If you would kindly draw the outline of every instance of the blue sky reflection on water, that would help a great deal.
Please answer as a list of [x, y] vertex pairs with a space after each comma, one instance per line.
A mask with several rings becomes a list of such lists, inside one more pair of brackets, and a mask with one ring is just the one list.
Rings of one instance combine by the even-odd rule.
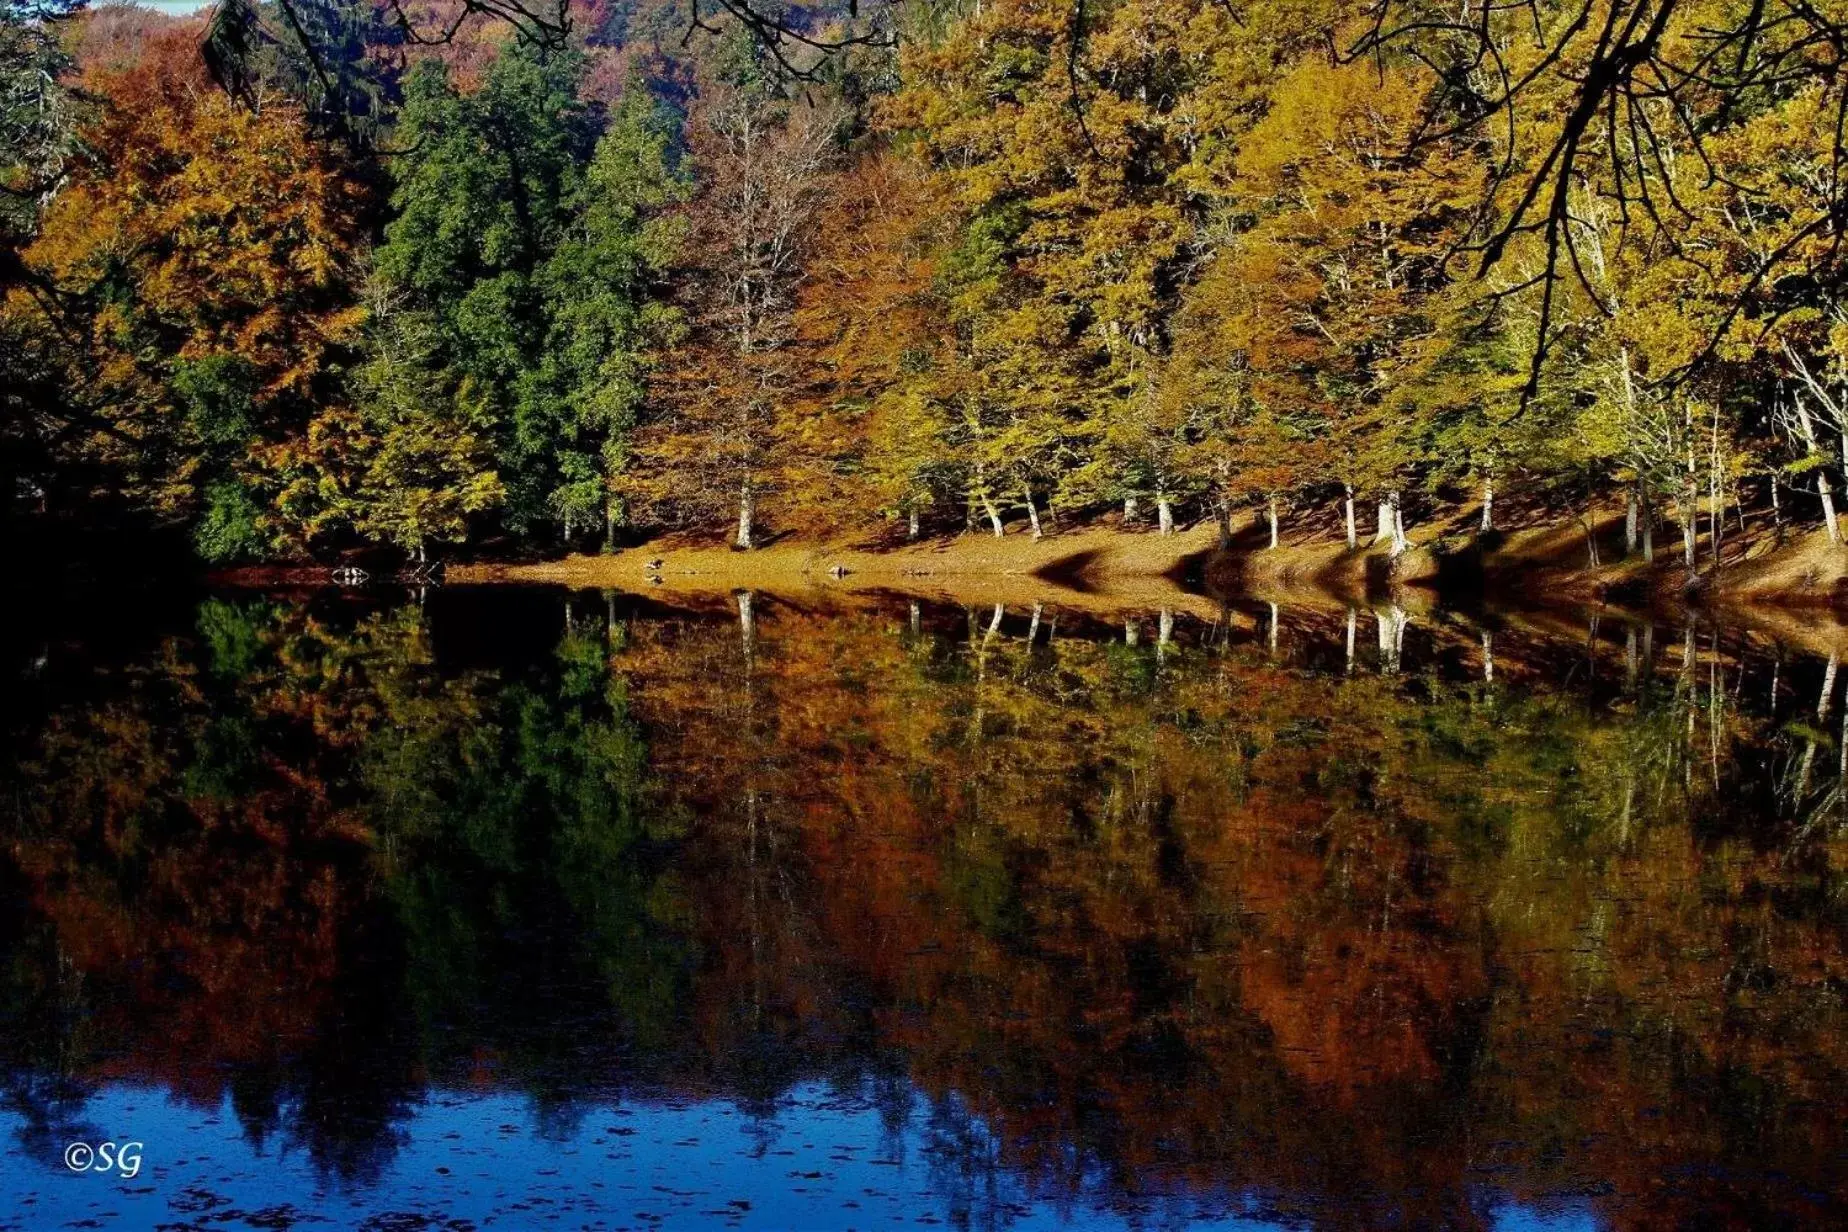
[[[397, 1126], [394, 1145], [376, 1171], [360, 1177], [333, 1176], [284, 1134], [260, 1141], [249, 1135], [228, 1098], [215, 1109], [192, 1107], [157, 1089], [115, 1084], [96, 1092], [65, 1125], [29, 1126], [14, 1112], [2, 1121], [8, 1161], [0, 1192], [0, 1228], [287, 1227], [709, 1227], [735, 1229], [854, 1228], [910, 1226], [1137, 1229], [1187, 1226], [1260, 1230], [1305, 1226], [1267, 1216], [1259, 1196], [1164, 1194], [1099, 1202], [1037, 1197], [1019, 1175], [996, 1162], [994, 1142], [979, 1127], [951, 1141], [935, 1133], [921, 1097], [902, 1115], [862, 1094], [814, 1082], [797, 1085], [766, 1111], [723, 1099], [581, 1105], [560, 1114], [517, 1094], [434, 1091]], [[142, 1140], [144, 1162], [136, 1178], [70, 1173], [60, 1160], [66, 1141]], [[1484, 1203], [1496, 1232], [1581, 1232], [1599, 1224], [1576, 1206], [1538, 1209], [1490, 1197]]]

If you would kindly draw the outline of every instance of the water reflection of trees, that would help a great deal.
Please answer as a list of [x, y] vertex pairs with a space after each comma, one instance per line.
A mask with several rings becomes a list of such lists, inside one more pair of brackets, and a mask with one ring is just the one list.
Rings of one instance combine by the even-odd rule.
[[989, 1125], [1005, 1164], [1042, 1192], [1256, 1191], [1281, 1209], [1373, 1221], [1477, 1223], [1483, 1183], [1530, 1195], [1608, 1184], [1618, 1222], [1670, 1222], [1704, 1207], [1743, 1219], [1797, 1216], [1843, 1183], [1828, 1116], [1845, 1067], [1842, 705], [1829, 667], [1702, 630], [1604, 629], [1570, 639], [1388, 612], [1326, 615], [1227, 610], [1211, 623], [1160, 613], [1108, 627], [1046, 610], [871, 608], [822, 613], [741, 594], [724, 611], [634, 618], [578, 601], [549, 659], [522, 668], [445, 664], [417, 606], [354, 616], [282, 604], [213, 602], [152, 661], [110, 666], [102, 691], [18, 734], [6, 876], [24, 907], [6, 922], [6, 1063], [15, 1100], [54, 1102], [46, 1075], [155, 1077], [201, 1102], [232, 1095], [249, 1131], [304, 1138], [331, 1167], [362, 1176], [384, 1156], [405, 1106], [430, 1083], [517, 1085], [555, 1112], [626, 1090], [721, 1093], [765, 1106], [800, 1077], [916, 1082], [937, 1107], [946, 1192], [994, 1164], [967, 1126]]

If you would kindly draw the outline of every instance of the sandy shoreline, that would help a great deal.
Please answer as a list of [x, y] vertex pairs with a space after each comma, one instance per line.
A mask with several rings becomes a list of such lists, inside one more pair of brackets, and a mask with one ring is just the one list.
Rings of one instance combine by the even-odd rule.
[[[1150, 528], [1095, 524], [1059, 530], [1036, 540], [1026, 533], [957, 535], [897, 546], [871, 538], [822, 540], [784, 537], [748, 552], [735, 551], [717, 537], [667, 536], [610, 554], [572, 555], [554, 561], [451, 563], [443, 576], [448, 584], [533, 584], [622, 591], [690, 601], [746, 589], [808, 597], [897, 594], [974, 606], [1051, 604], [1103, 614], [1169, 609], [1210, 617], [1228, 594], [1308, 606], [1367, 606], [1390, 601], [1417, 610], [1457, 597], [1492, 608], [1585, 608], [1676, 616], [1689, 611], [1794, 633], [1815, 644], [1835, 645], [1848, 617], [1848, 551], [1829, 544], [1820, 528], [1737, 534], [1726, 540], [1718, 578], [1687, 591], [1678, 541], [1659, 542], [1653, 565], [1623, 553], [1621, 509], [1602, 511], [1594, 527], [1603, 563], [1590, 568], [1585, 524], [1548, 519], [1498, 532], [1484, 551], [1465, 509], [1412, 535], [1412, 548], [1396, 560], [1364, 541], [1348, 551], [1337, 523], [1303, 518], [1272, 549], [1264, 525], [1245, 522], [1223, 552], [1217, 526], [1204, 521], [1163, 537]], [[238, 569], [214, 576], [221, 583], [251, 587], [328, 585], [329, 568]]]

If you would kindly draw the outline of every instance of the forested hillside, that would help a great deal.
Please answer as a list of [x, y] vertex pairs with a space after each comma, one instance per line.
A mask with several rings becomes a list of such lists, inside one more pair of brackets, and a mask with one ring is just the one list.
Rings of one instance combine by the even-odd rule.
[[613, 548], [667, 530], [700, 531], [750, 549], [770, 534], [1034, 534], [1101, 517], [1164, 534], [1181, 522], [1268, 518], [1272, 534], [1314, 508], [1350, 547], [1371, 540], [1396, 554], [1432, 510], [1469, 505], [1494, 530], [1498, 492], [1564, 521], [1625, 508], [1625, 550], [1705, 568], [1727, 537], [1759, 525], [1821, 525], [1833, 543], [1848, 451], [1848, 316], [1843, 303], [1843, 10], [1782, 0], [1571, 0], [1511, 8], [1349, 0], [939, 0], [776, 9], [627, 0], [541, 11], [493, 4], [236, 3], [181, 21], [130, 8], [2, 0], [0, 453], [11, 524], [175, 527], [209, 561], [324, 559], [372, 542], [409, 555]]

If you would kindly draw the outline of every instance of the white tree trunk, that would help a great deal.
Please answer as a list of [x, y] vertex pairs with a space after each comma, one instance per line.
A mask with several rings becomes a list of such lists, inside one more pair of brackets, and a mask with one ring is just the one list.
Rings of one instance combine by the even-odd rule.
[[908, 510], [907, 521], [907, 539], [914, 542], [920, 537], [921, 525], [921, 518], [918, 510], [915, 506]]
[[1831, 708], [1835, 682], [1838, 670], [1839, 658], [1838, 653], [1832, 650], [1826, 668], [1816, 713], [1818, 724], [1826, 719]]
[[1721, 471], [1719, 441], [1719, 407], [1715, 401], [1710, 419], [1710, 441], [1708, 479], [1709, 495], [1710, 565], [1716, 572], [1719, 566], [1722, 543], [1724, 512], [1722, 496]]
[[1273, 495], [1268, 498], [1267, 512], [1269, 531], [1269, 548], [1273, 551], [1279, 547], [1279, 527], [1277, 503], [1277, 498]]
[[1626, 491], [1625, 536], [1625, 553], [1626, 557], [1635, 555], [1638, 547], [1638, 502], [1634, 486]]
[[1493, 514], [1494, 489], [1492, 480], [1485, 478], [1482, 487], [1482, 505], [1480, 527], [1481, 532], [1487, 533], [1494, 529]]
[[1135, 520], [1137, 512], [1137, 497], [1129, 496], [1124, 498], [1123, 507], [1123, 523], [1127, 525]]
[[998, 510], [986, 493], [980, 497], [981, 504], [990, 522], [994, 537], [1000, 538], [1004, 536], [1004, 528]]
[[1709, 472], [1709, 551], [1711, 565], [1717, 569], [1719, 563], [1722, 544], [1723, 520], [1723, 507], [1719, 479], [1719, 473], [1717, 467]]
[[[1822, 504], [1826, 531], [1830, 544], [1839, 544], [1840, 533], [1836, 519], [1832, 488], [1825, 469], [1817, 467], [1817, 490]], [[1805, 437], [1809, 451], [1812, 455], [1819, 452], [1811, 418], [1807, 406], [1799, 395], [1795, 400], [1799, 418], [1799, 425]]]
[[1173, 516], [1171, 503], [1166, 494], [1158, 494], [1157, 501], [1159, 535], [1167, 536], [1173, 533]]
[[1377, 529], [1373, 542], [1375, 546], [1391, 541], [1394, 537], [1393, 532], [1394, 523], [1391, 505], [1384, 500], [1377, 503]]
[[1390, 493], [1389, 500], [1391, 509], [1393, 542], [1392, 555], [1395, 558], [1404, 553], [1408, 547], [1399, 492], [1395, 490]]
[[1029, 515], [1031, 530], [1031, 537], [1036, 540], [1042, 538], [1043, 533], [1039, 513], [1030, 488], [1023, 488], [1023, 495], [1026, 509]]
[[748, 477], [742, 481], [740, 489], [739, 514], [735, 544], [738, 549], [748, 550], [754, 547], [754, 492], [752, 482]]
[[1343, 486], [1345, 491], [1344, 504], [1344, 515], [1347, 547], [1351, 551], [1356, 549], [1358, 544], [1355, 514], [1355, 506], [1353, 489], [1351, 484], [1347, 484]]
[[1483, 659], [1484, 683], [1493, 683], [1494, 673], [1494, 665], [1492, 647], [1492, 634], [1486, 629], [1481, 632], [1480, 637]]
[[1346, 631], [1346, 674], [1351, 674], [1354, 666], [1357, 623], [1357, 610], [1350, 605], [1347, 612]]

